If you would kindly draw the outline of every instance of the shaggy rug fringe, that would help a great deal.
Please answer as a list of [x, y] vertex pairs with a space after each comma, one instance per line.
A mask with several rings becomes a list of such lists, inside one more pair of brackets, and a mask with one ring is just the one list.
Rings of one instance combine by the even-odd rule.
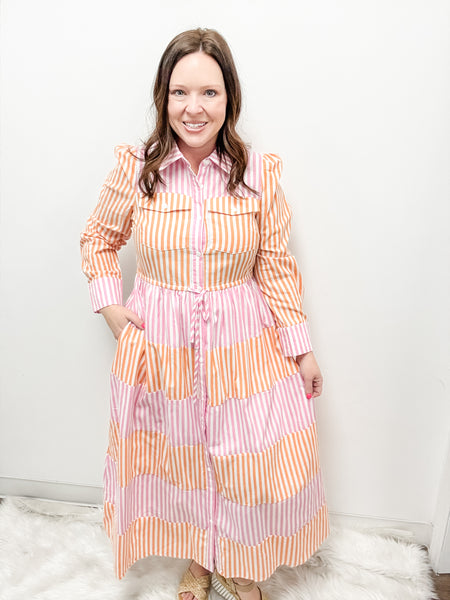
[[[115, 578], [112, 568], [112, 553], [109, 541], [103, 527], [103, 512], [101, 507], [87, 507], [64, 503], [17, 497], [7, 497], [0, 504], [0, 600], [124, 600], [176, 600], [177, 584], [190, 561], [160, 557], [148, 557], [135, 563], [120, 582]], [[406, 530], [383, 528], [341, 528], [331, 524], [331, 534], [315, 554], [304, 564], [296, 568], [280, 567], [270, 579], [260, 584], [270, 600], [437, 600], [427, 550], [414, 542], [412, 533]], [[210, 594], [210, 600], [221, 600], [213, 590]]]

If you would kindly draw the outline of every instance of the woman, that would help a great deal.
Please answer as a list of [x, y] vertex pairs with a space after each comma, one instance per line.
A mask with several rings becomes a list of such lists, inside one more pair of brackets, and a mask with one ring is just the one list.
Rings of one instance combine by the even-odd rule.
[[[279, 184], [281, 161], [276, 155], [249, 152], [235, 130], [241, 107], [240, 86], [232, 56], [224, 39], [214, 30], [186, 31], [172, 40], [161, 58], [153, 90], [158, 122], [148, 141], [140, 146], [118, 145], [115, 150], [117, 163], [104, 183], [98, 204], [81, 237], [83, 268], [88, 278], [93, 308], [104, 316], [118, 342], [111, 377], [112, 386], [110, 436], [104, 472], [104, 524], [114, 548], [116, 574], [120, 579], [135, 561], [150, 554], [192, 559], [179, 587], [180, 600], [204, 600], [211, 585], [228, 599], [259, 600], [261, 592], [254, 582], [266, 579], [282, 564], [293, 566], [306, 562], [328, 535], [329, 527], [319, 462], [313, 401], [322, 392], [322, 377], [312, 351], [306, 319], [302, 309], [302, 279], [295, 259], [288, 250], [291, 212]], [[134, 231], [138, 267], [135, 285], [126, 305], [122, 306], [121, 274], [116, 253]]]

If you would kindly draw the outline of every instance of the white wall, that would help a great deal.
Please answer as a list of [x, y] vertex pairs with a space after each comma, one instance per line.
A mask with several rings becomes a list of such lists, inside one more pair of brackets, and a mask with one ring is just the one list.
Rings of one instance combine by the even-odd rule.
[[[322, 461], [330, 512], [432, 524], [450, 431], [449, 372], [449, 174], [449, 4], [444, 0], [310, 1], [228, 1], [226, 10], [209, 0], [160, 2], [95, 0], [62, 1], [3, 0], [1, 20], [1, 345], [0, 490], [27, 490], [33, 481], [64, 482], [92, 488], [92, 498], [101, 486], [107, 435], [109, 370], [115, 344], [101, 317], [90, 313], [87, 285], [80, 271], [78, 236], [96, 202], [102, 182], [114, 164], [113, 145], [145, 138], [150, 126], [149, 109], [153, 76], [164, 45], [178, 32], [196, 26], [214, 27], [226, 36], [235, 55], [246, 95], [241, 131], [257, 150], [277, 152], [285, 159], [284, 186], [294, 213], [291, 247], [298, 258], [306, 284], [305, 307], [309, 317], [317, 357], [325, 378], [324, 395], [316, 401]], [[131, 246], [122, 253], [129, 288], [132, 279], [133, 255]]]

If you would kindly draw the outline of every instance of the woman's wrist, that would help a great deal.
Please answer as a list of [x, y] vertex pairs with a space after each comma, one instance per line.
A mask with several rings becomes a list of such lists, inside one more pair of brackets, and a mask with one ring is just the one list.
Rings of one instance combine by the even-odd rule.
[[98, 310], [99, 313], [102, 314], [104, 313], [102, 312], [113, 307], [121, 306], [123, 305], [117, 304], [112, 304], [105, 306]]

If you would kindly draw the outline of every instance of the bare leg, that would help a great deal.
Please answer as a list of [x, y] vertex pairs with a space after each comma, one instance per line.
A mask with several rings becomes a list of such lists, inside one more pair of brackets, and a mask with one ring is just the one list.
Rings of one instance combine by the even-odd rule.
[[[260, 600], [262, 597], [259, 587], [256, 585], [249, 591], [238, 591], [239, 597], [243, 600]], [[233, 578], [233, 581], [237, 584], [241, 585], [245, 585], [250, 584], [252, 580], [240, 578]]]

